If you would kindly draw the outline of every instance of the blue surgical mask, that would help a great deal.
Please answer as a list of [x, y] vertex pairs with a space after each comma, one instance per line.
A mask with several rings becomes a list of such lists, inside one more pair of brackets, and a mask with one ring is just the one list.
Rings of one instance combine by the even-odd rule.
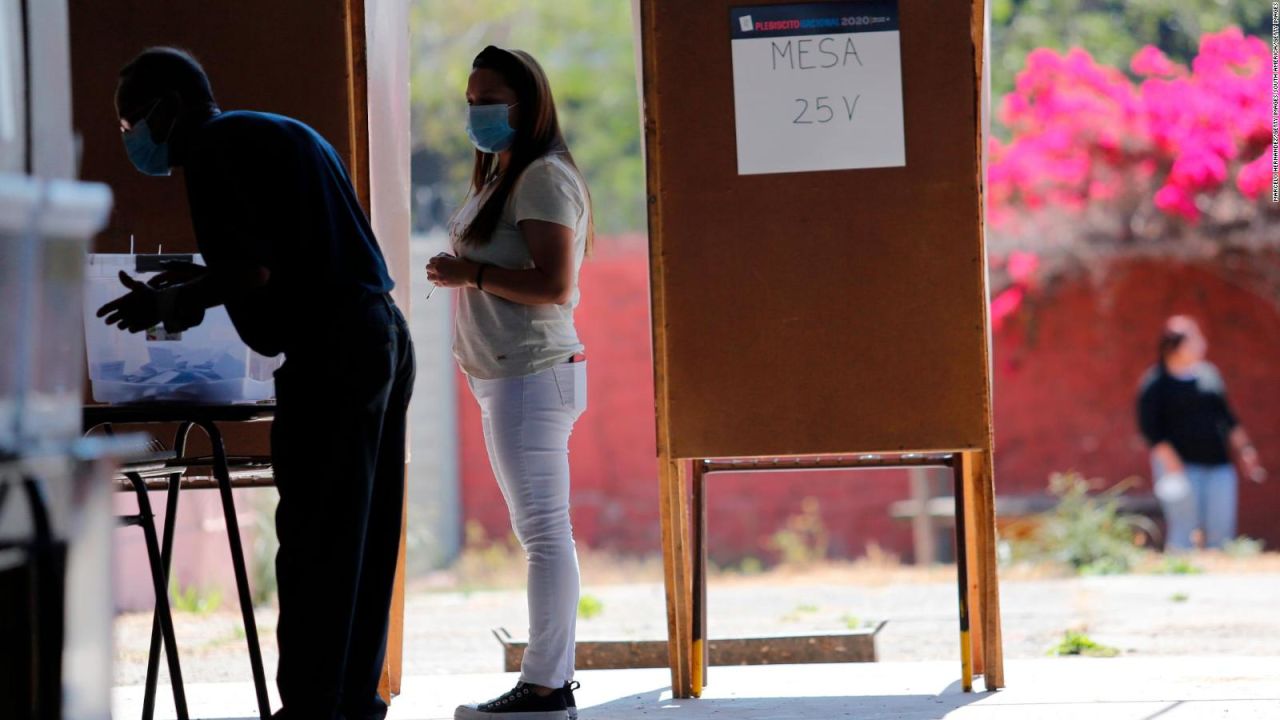
[[147, 120], [155, 108], [148, 112], [147, 118], [140, 121], [127, 132], [123, 133], [123, 140], [129, 159], [140, 172], [152, 176], [169, 176], [171, 171], [168, 142], [158, 143], [153, 139]]
[[472, 142], [478, 150], [487, 153], [497, 153], [507, 150], [511, 145], [515, 136], [515, 131], [509, 124], [509, 108], [516, 105], [491, 104], [469, 106], [468, 113], [467, 133]]

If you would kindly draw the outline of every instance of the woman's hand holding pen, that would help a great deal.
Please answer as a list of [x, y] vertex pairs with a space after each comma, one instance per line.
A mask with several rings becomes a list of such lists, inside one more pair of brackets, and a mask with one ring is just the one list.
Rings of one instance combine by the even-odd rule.
[[436, 287], [457, 288], [471, 287], [475, 285], [481, 266], [473, 262], [458, 258], [446, 252], [442, 252], [431, 258], [426, 267], [428, 280], [433, 283], [433, 287], [427, 294], [428, 300]]
[[480, 267], [477, 263], [455, 257], [447, 253], [441, 253], [431, 258], [426, 267], [428, 280], [438, 287], [453, 288], [473, 287]]

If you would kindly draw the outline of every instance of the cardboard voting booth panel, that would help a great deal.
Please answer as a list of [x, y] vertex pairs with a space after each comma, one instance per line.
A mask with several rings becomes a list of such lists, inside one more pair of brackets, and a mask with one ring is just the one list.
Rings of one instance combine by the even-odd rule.
[[[1002, 686], [994, 552], [990, 362], [983, 214], [985, 8], [982, 0], [840, 0], [794, 3], [747, 0], [638, 0], [648, 190], [656, 392], [673, 684], [679, 697], [698, 693], [705, 677], [704, 630], [694, 608], [706, 583], [699, 564], [705, 553], [703, 480], [712, 459], [840, 456], [839, 463], [874, 454], [935, 454], [956, 471], [958, 505], [968, 521], [958, 542], [971, 567], [961, 571], [966, 683], [969, 651], [990, 688]], [[970, 617], [976, 629], [972, 644], [966, 633]]]
[[[990, 431], [979, 145], [981, 124], [969, 3], [894, 1], [754, 5], [726, 2], [647, 2], [645, 73], [657, 362], [670, 431], [666, 448], [674, 458], [984, 448]], [[826, 20], [825, 8], [838, 23], [886, 16], [887, 31], [870, 24], [790, 29], [803, 20]]]

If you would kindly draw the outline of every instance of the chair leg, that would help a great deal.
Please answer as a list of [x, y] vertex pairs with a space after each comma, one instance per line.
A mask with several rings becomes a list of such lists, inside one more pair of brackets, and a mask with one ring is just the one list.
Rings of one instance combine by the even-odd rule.
[[[161, 555], [154, 523], [154, 514], [151, 508], [144, 479], [136, 473], [125, 473], [134, 488], [138, 503], [140, 522], [146, 543], [155, 595], [155, 613], [166, 649], [166, 654], [178, 720], [189, 720], [184, 688], [172, 621], [165, 568]], [[154, 713], [155, 676], [149, 673], [149, 683], [144, 700], [143, 715], [144, 720], [150, 720]]]
[[968, 545], [965, 502], [965, 474], [962, 454], [958, 453], [952, 456], [954, 481], [955, 517], [955, 556], [959, 597], [959, 619], [962, 683], [963, 692], [973, 692], [973, 682], [972, 649], [969, 612]]
[[199, 423], [208, 435], [214, 456], [213, 471], [217, 480], [221, 497], [239, 598], [261, 720], [269, 720], [271, 713], [252, 599], [232, 491], [231, 479], [222, 436], [213, 422]]
[[[168, 476], [169, 486], [166, 499], [166, 516], [162, 534], [161, 551], [162, 575], [167, 589], [171, 570], [173, 548], [180, 488], [181, 473]], [[157, 605], [153, 618], [144, 697], [144, 720], [151, 720], [158, 672], [161, 632], [160, 613]]]
[[692, 642], [693, 694], [699, 697], [708, 681], [709, 645], [707, 638], [707, 568], [708, 562], [706, 481], [705, 462], [696, 458], [693, 462], [692, 480], [691, 539], [693, 606], [691, 619]]
[[[167, 588], [170, 575], [180, 487], [181, 473], [168, 476], [169, 485], [166, 501], [166, 516], [162, 539], [161, 556], [164, 580]], [[154, 704], [155, 691], [158, 672], [161, 632], [158, 608], [153, 616], [153, 620], [146, 678], [144, 701], [144, 720], [151, 720]], [[176, 431], [173, 446], [178, 461], [185, 457], [187, 441], [192, 426], [192, 422], [182, 422]]]

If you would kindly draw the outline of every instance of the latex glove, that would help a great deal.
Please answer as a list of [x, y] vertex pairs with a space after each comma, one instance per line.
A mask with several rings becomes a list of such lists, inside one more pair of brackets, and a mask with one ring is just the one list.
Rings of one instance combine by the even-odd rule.
[[151, 328], [160, 323], [159, 291], [131, 277], [125, 271], [120, 271], [119, 278], [123, 286], [128, 289], [128, 293], [100, 307], [95, 314], [99, 318], [105, 318], [106, 325], [116, 325], [119, 329], [135, 333]]
[[147, 285], [158, 290], [189, 282], [202, 276], [208, 272], [208, 268], [191, 262], [181, 261], [167, 261], [162, 264], [163, 270], [148, 281]]
[[166, 331], [170, 333], [179, 333], [201, 323], [204, 317], [204, 308], [198, 305], [183, 301], [185, 297], [190, 297], [182, 288], [175, 286], [159, 290], [157, 295], [159, 314]]

